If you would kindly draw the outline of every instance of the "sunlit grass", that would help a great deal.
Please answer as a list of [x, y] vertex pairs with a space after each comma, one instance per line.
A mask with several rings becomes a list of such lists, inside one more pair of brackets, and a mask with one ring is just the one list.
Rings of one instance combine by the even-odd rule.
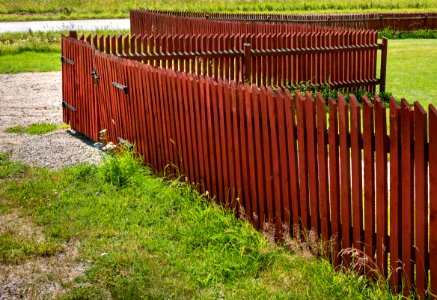
[[[140, 299], [144, 298], [163, 299], [173, 298], [184, 299], [293, 299], [297, 298], [326, 299], [342, 299], [395, 298], [388, 291], [386, 285], [378, 286], [351, 272], [338, 272], [324, 259], [293, 253], [285, 248], [273, 245], [248, 223], [210, 202], [185, 183], [177, 181], [170, 181], [154, 176], [127, 152], [119, 156], [108, 157], [101, 166], [81, 165], [59, 171], [31, 168], [24, 179], [0, 182], [0, 214], [18, 210], [32, 217], [52, 246], [60, 245], [72, 240], [78, 244], [79, 260], [87, 263], [88, 271], [75, 281], [79, 284], [72, 286], [65, 298], [70, 299], [94, 299], [103, 294], [110, 294], [112, 298]], [[40, 251], [48, 251], [46, 255], [51, 255], [50, 249], [24, 245], [19, 239], [4, 236], [0, 241], [1, 256], [8, 260], [17, 260], [13, 252], [21, 248], [18, 258], [33, 255], [40, 255]]]
[[358, 13], [384, 11], [390, 12], [395, 11], [437, 11], [437, 0], [418, 0], [414, 1], [404, 0], [383, 0], [379, 1], [357, 0], [306, 0], [257, 0], [226, 0], [222, 1], [204, 0], [184, 0], [180, 1], [170, 0], [161, 1], [157, 0], [143, 1], [132, 0], [122, 1], [100, 0], [71, 0], [67, 1], [49, 0], [0, 0], [0, 20], [31, 20], [52, 19], [128, 18], [130, 9], [136, 9], [140, 8], [166, 10], [231, 12], [302, 13], [330, 13], [353, 12]]
[[10, 133], [24, 133], [34, 135], [38, 135], [47, 133], [56, 130], [69, 128], [69, 125], [65, 124], [56, 124], [43, 122], [41, 123], [34, 123], [27, 126], [21, 126], [21, 125], [10, 127], [5, 130], [5, 132]]

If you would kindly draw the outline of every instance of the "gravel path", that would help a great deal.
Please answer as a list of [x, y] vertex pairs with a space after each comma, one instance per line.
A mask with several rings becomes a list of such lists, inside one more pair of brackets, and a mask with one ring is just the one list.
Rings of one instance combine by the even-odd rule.
[[92, 147], [93, 142], [84, 138], [70, 130], [59, 130], [42, 135], [36, 135], [5, 133], [5, 129], [14, 126], [21, 125], [25, 126], [30, 124], [39, 122], [62, 123], [62, 110], [61, 72], [48, 72], [42, 73], [0, 74], [0, 152], [7, 151], [12, 151], [12, 159], [19, 160], [31, 165], [45, 166], [51, 169], [59, 169], [69, 165], [76, 164], [81, 162], [96, 163], [100, 162], [100, 155], [98, 150]]

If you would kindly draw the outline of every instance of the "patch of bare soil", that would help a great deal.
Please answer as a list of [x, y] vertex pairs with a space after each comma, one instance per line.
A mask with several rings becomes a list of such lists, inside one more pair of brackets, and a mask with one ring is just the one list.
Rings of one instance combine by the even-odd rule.
[[45, 166], [51, 169], [58, 169], [66, 166], [83, 162], [96, 163], [100, 161], [99, 151], [92, 147], [93, 142], [69, 130], [58, 130], [47, 134], [34, 136], [26, 134], [7, 133], [3, 131], [7, 128], [20, 125], [25, 126], [38, 122], [62, 123], [62, 107], [61, 72], [48, 72], [42, 73], [0, 74], [0, 151], [12, 151], [12, 160], [19, 160], [31, 165]]
[[[7, 128], [20, 125], [25, 126], [33, 123], [46, 122], [58, 124], [62, 122], [62, 109], [61, 72], [50, 72], [48, 73], [26, 73], [10, 75], [0, 74], [0, 151], [12, 151], [12, 160], [19, 160], [31, 165], [43, 166], [53, 169], [58, 169], [66, 166], [83, 162], [96, 163], [100, 161], [99, 151], [92, 146], [92, 142], [70, 130], [59, 130], [42, 135], [15, 134], [3, 132]], [[39, 256], [30, 258], [19, 264], [0, 264], [0, 300], [9, 299], [40, 299], [55, 298], [62, 294], [75, 285], [74, 278], [83, 275], [88, 266], [78, 260], [78, 242], [65, 244], [60, 251], [52, 255], [43, 257]], [[0, 215], [0, 235], [12, 235], [21, 240], [32, 240], [38, 242], [45, 242], [45, 237], [41, 229], [34, 224], [30, 218], [23, 216], [17, 211], [6, 214]]]
[[[75, 285], [74, 280], [77, 277], [83, 275], [87, 268], [85, 264], [78, 261], [77, 243], [69, 243], [62, 246], [62, 250], [52, 256], [31, 258], [20, 264], [0, 264], [0, 300], [13, 299], [42, 299], [55, 298], [63, 294]], [[21, 239], [34, 239], [43, 243], [45, 237], [40, 228], [35, 225], [28, 217], [21, 216], [18, 211], [14, 211], [8, 214], [0, 215], [0, 236], [6, 232], [13, 234]]]

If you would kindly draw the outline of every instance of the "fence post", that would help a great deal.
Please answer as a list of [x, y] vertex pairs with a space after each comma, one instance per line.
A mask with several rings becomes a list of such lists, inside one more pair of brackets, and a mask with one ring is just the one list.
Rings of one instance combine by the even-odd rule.
[[77, 32], [75, 31], [69, 31], [69, 35], [67, 36], [77, 39]]
[[386, 77], [387, 57], [387, 53], [388, 39], [384, 37], [382, 39], [381, 52], [381, 56], [380, 75], [380, 92], [385, 92], [386, 86]]
[[244, 46], [244, 61], [243, 78], [243, 82], [249, 81], [250, 80], [251, 72], [251, 44], [249, 43], [244, 43], [243, 48]]

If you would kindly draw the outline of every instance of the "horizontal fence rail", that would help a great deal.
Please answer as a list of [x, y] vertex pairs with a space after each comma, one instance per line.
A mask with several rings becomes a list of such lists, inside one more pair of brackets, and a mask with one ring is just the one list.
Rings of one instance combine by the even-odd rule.
[[[381, 58], [387, 50], [387, 41], [383, 39], [383, 44], [377, 44], [377, 33], [370, 31], [359, 32], [349, 32], [277, 34], [195, 35], [168, 35], [80, 36], [79, 38], [102, 52], [181, 72], [188, 72], [193, 74], [260, 85], [270, 85], [284, 87], [294, 87], [300, 85], [315, 87], [325, 86], [330, 88], [361, 89], [375, 91], [376, 85], [380, 84], [380, 90], [385, 91], [385, 81], [386, 59], [381, 59], [380, 78], [376, 73], [377, 51], [382, 49]], [[78, 36], [73, 31], [71, 36]]]
[[99, 131], [105, 129], [109, 140], [115, 143], [121, 138], [134, 144], [135, 149], [154, 170], [176, 176], [182, 173], [189, 182], [195, 182], [200, 192], [207, 193], [221, 204], [242, 214], [259, 230], [274, 225], [276, 237], [311, 230], [325, 241], [331, 240], [328, 248], [334, 264], [353, 265], [355, 256], [341, 255], [343, 249], [354, 249], [362, 255], [363, 272], [370, 274], [374, 269], [390, 280], [393, 289], [409, 295], [414, 287], [418, 296], [437, 296], [437, 111], [432, 104], [427, 112], [417, 101], [412, 108], [404, 99], [399, 105], [392, 97], [388, 110], [378, 97], [357, 99], [351, 94], [349, 104], [341, 93], [337, 99], [323, 99], [319, 93], [315, 98], [310, 94], [293, 93], [277, 88], [245, 84], [172, 70], [121, 58], [90, 47], [88, 42], [65, 36], [62, 40], [62, 56], [67, 59], [62, 65], [64, 120], [74, 129], [97, 141]]
[[290, 14], [240, 13], [214, 13], [166, 11], [147, 11], [137, 10], [132, 13], [132, 17], [135, 18], [142, 13], [148, 12], [190, 18], [195, 18], [209, 20], [248, 22], [277, 23], [295, 23], [305, 25], [314, 25], [326, 27], [378, 30], [381, 30], [388, 28], [399, 31], [410, 31], [424, 29], [437, 30], [437, 12], [411, 13], [377, 13], [355, 14], [313, 14], [309, 15], [295, 14]]

